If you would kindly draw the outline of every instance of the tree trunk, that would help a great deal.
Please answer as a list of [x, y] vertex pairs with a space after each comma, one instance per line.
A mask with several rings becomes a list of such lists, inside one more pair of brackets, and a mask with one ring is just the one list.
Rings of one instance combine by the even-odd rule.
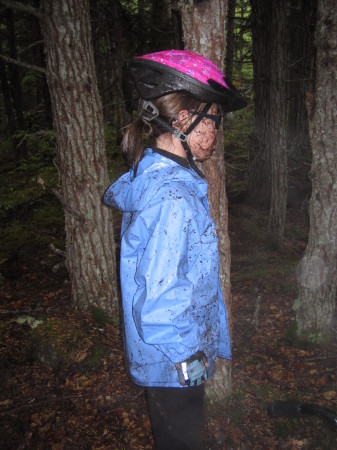
[[273, 81], [273, 90], [271, 93], [270, 116], [270, 130], [271, 172], [271, 198], [269, 218], [269, 231], [273, 242], [278, 245], [282, 245], [284, 234], [287, 198], [287, 159], [286, 136], [286, 90], [285, 79], [286, 57], [286, 49], [285, 42], [286, 36], [287, 0], [273, 0], [273, 16], [271, 37], [272, 45], [271, 70], [271, 74]]
[[54, 124], [57, 138], [58, 158], [65, 215], [67, 261], [72, 287], [73, 302], [76, 307], [85, 310], [94, 306], [103, 309], [118, 321], [117, 279], [112, 218], [112, 211], [102, 205], [102, 196], [109, 181], [104, 141], [102, 110], [96, 82], [89, 16], [89, 5], [87, 0], [41, 0], [41, 26], [47, 58], [47, 79], [50, 90]]
[[[11, 64], [9, 67], [11, 94], [15, 112], [16, 126], [16, 130], [24, 130], [25, 128], [23, 109], [21, 86], [21, 79], [18, 66]], [[15, 32], [14, 15], [12, 10], [8, 9], [6, 12], [6, 18], [8, 41], [9, 55], [13, 60], [17, 60], [16, 37]], [[15, 155], [15, 159], [18, 161], [27, 158], [27, 149], [26, 140], [19, 139], [14, 137], [13, 140], [13, 144]]]
[[235, 42], [235, 32], [234, 34], [235, 26], [235, 18], [236, 0], [229, 0], [228, 3], [227, 33], [226, 60], [226, 74], [230, 81], [233, 77], [234, 56]]
[[[288, 112], [287, 137], [289, 153], [289, 164], [290, 168], [297, 168], [303, 157], [311, 163], [311, 150], [308, 126], [308, 118], [305, 101], [306, 97], [306, 92], [313, 92], [314, 88], [315, 51], [314, 42], [314, 34], [316, 19], [316, 8], [317, 0], [302, 0], [298, 7], [292, 5], [289, 15], [288, 36], [288, 61], [289, 61], [287, 94]], [[302, 172], [305, 168], [303, 165]]]
[[[4, 105], [6, 111], [8, 127], [8, 131], [10, 135], [15, 132], [15, 118], [10, 95], [9, 90], [7, 75], [6, 67], [4, 63], [0, 61], [0, 74], [1, 92], [3, 97]], [[2, 48], [2, 43], [0, 40], [0, 52]], [[4, 123], [0, 126], [3, 127]], [[1, 29], [0, 33], [2, 33]]]
[[269, 207], [271, 194], [270, 153], [270, 149], [267, 140], [269, 130], [268, 127], [268, 103], [271, 80], [269, 73], [271, 69], [266, 67], [270, 62], [271, 53], [270, 52], [271, 28], [266, 26], [270, 19], [271, 12], [269, 6], [265, 4], [260, 0], [251, 0], [252, 14], [252, 49], [254, 81], [253, 81], [255, 105], [254, 112], [254, 132], [251, 139], [249, 158], [249, 180], [247, 200], [253, 204], [264, 207]]
[[[41, 128], [51, 129], [53, 126], [53, 122], [49, 89], [47, 82], [45, 74], [42, 76], [37, 78], [36, 82], [37, 100], [37, 105], [41, 104], [41, 109], [43, 112], [39, 118], [39, 123]], [[36, 47], [34, 52], [35, 56], [34, 60], [38, 61], [38, 66], [45, 68], [46, 64], [45, 57], [43, 41], [42, 37], [41, 32], [40, 22], [38, 17], [32, 17], [32, 23], [34, 27], [35, 33], [35, 42], [41, 42], [41, 44]], [[37, 10], [39, 8], [40, 0], [34, 0], [34, 6]]]
[[123, 130], [127, 124], [131, 121], [131, 117], [127, 111], [123, 89], [123, 72], [127, 57], [126, 44], [127, 38], [125, 32], [123, 14], [120, 2], [115, 0], [110, 6], [111, 16], [115, 25], [114, 29], [109, 29], [110, 44], [113, 50], [112, 53], [113, 58], [111, 59], [115, 81], [111, 88], [111, 95], [113, 92], [115, 105], [114, 109], [115, 115], [117, 119], [116, 124], [118, 140], [118, 144], [121, 142], [124, 134]]
[[308, 96], [309, 128], [312, 146], [313, 156], [311, 173], [313, 186], [310, 204], [310, 228], [308, 244], [303, 258], [299, 266], [298, 273], [299, 296], [293, 307], [297, 312], [296, 316], [298, 336], [302, 339], [317, 342], [323, 342], [331, 336], [333, 317], [336, 299], [337, 275], [337, 154], [336, 150], [337, 134], [337, 117], [336, 102], [337, 80], [337, 27], [336, 0], [318, 0], [318, 19], [316, 31], [317, 64], [315, 97]]
[[[220, 67], [224, 67], [225, 47], [225, 22], [227, 10], [227, 1], [219, 0], [211, 0], [198, 2], [190, 1], [179, 1], [178, 5], [180, 10], [183, 29], [184, 48], [201, 54], [210, 59]], [[219, 241], [221, 287], [226, 301], [229, 323], [231, 325], [231, 301], [230, 268], [231, 257], [230, 252], [230, 244], [228, 232], [228, 209], [225, 185], [225, 171], [223, 141], [222, 135], [213, 157], [202, 165], [202, 169], [209, 183], [209, 189], [208, 193], [210, 204], [211, 213], [217, 229]], [[231, 365], [229, 361], [218, 359], [215, 377], [206, 384], [207, 411], [213, 414], [219, 409], [223, 410], [225, 400], [229, 398], [231, 393]]]
[[253, 21], [253, 57], [255, 104], [255, 127], [250, 158], [250, 172], [249, 199], [252, 203], [270, 207], [269, 228], [272, 239], [279, 245], [282, 241], [284, 232], [287, 190], [286, 124], [286, 100], [284, 75], [285, 69], [285, 46], [286, 0], [272, 0], [267, 3], [263, 0], [251, 0]]

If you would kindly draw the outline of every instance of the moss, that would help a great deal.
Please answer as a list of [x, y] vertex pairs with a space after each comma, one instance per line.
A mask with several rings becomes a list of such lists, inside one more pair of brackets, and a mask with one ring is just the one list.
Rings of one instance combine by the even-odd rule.
[[303, 426], [300, 419], [296, 419], [290, 418], [292, 419], [277, 419], [277, 421], [272, 427], [272, 432], [277, 438], [281, 439], [285, 439], [295, 434], [295, 432], [303, 427]]
[[41, 362], [54, 368], [66, 367], [72, 363], [77, 361], [79, 353], [85, 349], [91, 343], [87, 332], [82, 325], [74, 327], [66, 318], [50, 318], [38, 327], [31, 330], [29, 340], [30, 340], [31, 358], [40, 360]]
[[237, 402], [241, 402], [245, 400], [246, 396], [246, 388], [240, 386], [234, 394], [234, 398]]
[[293, 320], [290, 324], [289, 326], [284, 333], [283, 337], [285, 341], [286, 341], [289, 343], [296, 341], [298, 338], [297, 333], [298, 329], [298, 325], [296, 320]]
[[105, 312], [101, 309], [97, 307], [93, 307], [92, 309], [91, 307], [91, 315], [96, 324], [101, 327], [104, 328], [107, 324], [114, 325], [113, 320], [107, 316]]
[[331, 342], [332, 337], [332, 333], [328, 330], [323, 333], [321, 330], [312, 329], [308, 330], [304, 329], [300, 329], [298, 322], [295, 320], [293, 320], [285, 332], [283, 336], [284, 340], [290, 345], [303, 349], [306, 349], [317, 345], [323, 347], [327, 345]]
[[102, 361], [107, 355], [107, 349], [100, 343], [96, 343], [91, 350], [90, 354], [88, 356], [85, 360], [84, 363], [87, 368], [90, 369], [97, 367], [99, 367], [102, 365]]

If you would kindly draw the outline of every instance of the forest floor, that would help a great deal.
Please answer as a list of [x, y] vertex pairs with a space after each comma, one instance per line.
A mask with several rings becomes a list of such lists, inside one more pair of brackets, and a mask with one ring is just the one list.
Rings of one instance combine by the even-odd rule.
[[[0, 449], [49, 449], [53, 450], [74, 449], [154, 449], [143, 390], [130, 382], [124, 368], [123, 345], [119, 331], [98, 311], [87, 313], [76, 312], [71, 308], [69, 284], [63, 268], [54, 273], [52, 269], [61, 258], [52, 254], [42, 260], [34, 253], [23, 262], [19, 260], [2, 261], [0, 318], [1, 345], [0, 350]], [[230, 230], [232, 251], [233, 327], [232, 400], [222, 416], [216, 417], [208, 424], [205, 436], [209, 449], [332, 449], [337, 447], [337, 432], [324, 419], [312, 416], [270, 418], [267, 412], [268, 405], [275, 400], [289, 400], [317, 404], [337, 413], [336, 382], [337, 343], [335, 338], [324, 347], [304, 346], [294, 340], [291, 323], [294, 317], [292, 306], [296, 296], [296, 267], [306, 245], [306, 223], [299, 210], [289, 211], [283, 251], [274, 249], [267, 243], [267, 214], [239, 203], [230, 207]]]

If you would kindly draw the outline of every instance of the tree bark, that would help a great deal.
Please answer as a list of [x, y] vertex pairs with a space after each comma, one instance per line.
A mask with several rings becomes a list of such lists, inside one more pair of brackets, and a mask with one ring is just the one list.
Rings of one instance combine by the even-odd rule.
[[282, 246], [285, 225], [288, 185], [287, 164], [286, 129], [287, 113], [286, 109], [287, 103], [285, 78], [286, 62], [286, 47], [285, 43], [286, 35], [287, 5], [287, 0], [272, 0], [272, 22], [270, 39], [272, 42], [271, 54], [270, 58], [271, 62], [271, 73], [273, 89], [271, 93], [271, 101], [269, 111], [270, 155], [271, 153], [271, 198], [269, 216], [269, 231], [272, 241], [278, 246]]
[[63, 201], [66, 206], [65, 210], [66, 246], [67, 261], [72, 287], [73, 302], [76, 307], [85, 310], [94, 306], [103, 309], [118, 322], [118, 302], [114, 236], [113, 235], [112, 212], [102, 204], [102, 196], [109, 181], [104, 141], [102, 109], [97, 87], [91, 36], [88, 0], [41, 0], [41, 28], [44, 41], [47, 60], [47, 79], [50, 90], [54, 125], [57, 138], [58, 157]]
[[[25, 130], [21, 85], [21, 79], [18, 65], [10, 64], [9, 67], [11, 95], [15, 112], [16, 124], [16, 130]], [[17, 60], [16, 37], [13, 11], [9, 9], [7, 11], [6, 18], [8, 42], [9, 54], [13, 60]], [[19, 139], [14, 137], [13, 140], [13, 146], [15, 154], [15, 159], [18, 161], [28, 157], [26, 141], [22, 142], [20, 137]], [[21, 140], [21, 145], [18, 144]]]
[[314, 90], [315, 49], [314, 44], [314, 34], [316, 19], [316, 8], [317, 0], [302, 0], [297, 8], [295, 4], [290, 8], [288, 28], [288, 60], [289, 67], [287, 73], [288, 82], [287, 87], [288, 118], [287, 129], [287, 137], [289, 153], [289, 168], [297, 168], [303, 158], [311, 163], [311, 150], [309, 132], [308, 116], [306, 106], [306, 93]]
[[235, 32], [234, 34], [235, 26], [235, 20], [236, 0], [228, 0], [228, 10], [227, 29], [226, 33], [227, 33], [226, 59], [226, 76], [231, 80], [233, 77], [233, 69], [235, 42]]
[[269, 228], [272, 239], [279, 245], [282, 241], [284, 231], [286, 207], [287, 187], [286, 123], [285, 64], [285, 44], [286, 0], [272, 0], [267, 3], [263, 0], [251, 0], [253, 24], [253, 66], [254, 70], [255, 120], [250, 156], [250, 172], [248, 200], [252, 203], [266, 207], [270, 206], [269, 223]]
[[[220, 67], [224, 68], [225, 46], [225, 22], [227, 11], [227, 0], [212, 0], [197, 2], [189, 0], [178, 2], [182, 21], [184, 48], [201, 54], [210, 59]], [[230, 266], [231, 261], [229, 236], [228, 231], [228, 207], [225, 183], [225, 171], [223, 141], [223, 136], [219, 136], [220, 138], [215, 151], [213, 157], [201, 166], [209, 184], [208, 194], [211, 212], [218, 233], [220, 261], [220, 275], [222, 291], [226, 300], [229, 323], [231, 325], [231, 299]], [[213, 379], [206, 383], [206, 407], [209, 414], [215, 414], [219, 409], [224, 410], [224, 402], [231, 396], [231, 362], [218, 358], [216, 373]]]
[[298, 269], [298, 278], [299, 294], [294, 306], [296, 312], [297, 330], [298, 336], [302, 339], [317, 342], [323, 342], [331, 337], [333, 316], [336, 302], [337, 272], [337, 154], [336, 150], [337, 134], [337, 112], [336, 108], [337, 72], [337, 29], [336, 0], [318, 0], [318, 19], [316, 31], [317, 64], [316, 79], [316, 92], [314, 97], [308, 95], [309, 128], [313, 154], [311, 173], [312, 177], [312, 195], [310, 203], [310, 227], [308, 244], [303, 258]]

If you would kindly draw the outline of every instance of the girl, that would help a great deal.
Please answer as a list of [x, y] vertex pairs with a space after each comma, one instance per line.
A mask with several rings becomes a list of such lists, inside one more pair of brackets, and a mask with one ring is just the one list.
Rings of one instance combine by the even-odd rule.
[[[104, 198], [106, 204], [121, 209], [123, 213], [121, 236], [121, 260], [120, 269], [123, 309], [125, 348], [129, 371], [133, 381], [146, 389], [152, 428], [157, 449], [203, 449], [202, 434], [203, 383], [213, 375], [216, 357], [231, 359], [231, 354], [225, 304], [220, 290], [217, 239], [214, 224], [210, 216], [207, 195], [207, 184], [194, 161], [205, 161], [211, 157], [221, 120], [221, 110], [227, 112], [242, 108], [246, 103], [217, 66], [207, 59], [195, 53], [181, 50], [170, 50], [133, 58], [129, 67], [131, 78], [139, 100], [139, 116], [127, 129], [121, 147], [130, 165], [130, 171], [109, 187]], [[144, 139], [150, 142], [148, 148], [144, 143]]]

